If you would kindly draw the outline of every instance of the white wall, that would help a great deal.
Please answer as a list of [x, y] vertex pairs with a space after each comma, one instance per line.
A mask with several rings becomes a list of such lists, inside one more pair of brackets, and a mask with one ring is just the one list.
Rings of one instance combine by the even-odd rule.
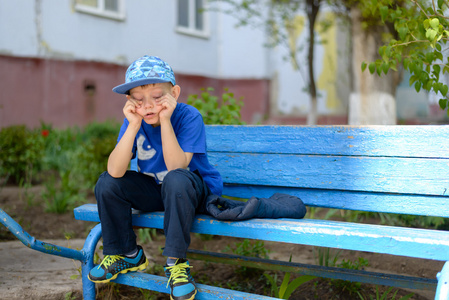
[[[146, 54], [156, 55], [168, 61], [177, 73], [224, 78], [271, 79], [277, 73], [277, 82], [272, 93], [275, 98], [277, 111], [283, 114], [299, 113], [304, 115], [309, 109], [309, 96], [304, 90], [308, 81], [306, 64], [303, 65], [303, 78], [299, 72], [293, 70], [289, 62], [284, 60], [286, 48], [270, 49], [264, 47], [266, 36], [262, 30], [248, 27], [235, 28], [236, 20], [231, 16], [210, 11], [209, 21], [210, 33], [209, 38], [200, 38], [178, 33], [176, 29], [176, 1], [144, 0], [139, 1], [131, 0], [125, 1], [126, 11], [126, 19], [121, 21], [104, 18], [75, 11], [73, 0], [0, 0], [0, 53], [9, 55], [101, 61], [128, 65], [135, 59]], [[317, 44], [315, 65], [317, 79], [321, 71], [326, 71], [323, 65], [324, 47]], [[319, 113], [328, 113], [334, 111], [326, 106], [326, 92], [320, 90]], [[298, 43], [307, 43], [307, 30], [303, 30]], [[303, 51], [303, 61], [306, 62], [306, 51]]]
[[126, 1], [126, 19], [121, 21], [104, 18], [76, 11], [71, 0], [14, 0], [0, 0], [0, 53], [24, 56], [92, 60], [117, 63], [127, 65], [137, 58], [146, 54], [157, 55], [168, 61], [177, 72], [198, 75], [226, 78], [267, 78], [265, 62], [266, 49], [262, 48], [264, 33], [246, 28], [235, 30], [231, 17], [211, 12], [209, 20], [210, 34], [209, 38], [194, 37], [176, 32], [176, 1], [161, 1], [157, 0], [141, 1]]

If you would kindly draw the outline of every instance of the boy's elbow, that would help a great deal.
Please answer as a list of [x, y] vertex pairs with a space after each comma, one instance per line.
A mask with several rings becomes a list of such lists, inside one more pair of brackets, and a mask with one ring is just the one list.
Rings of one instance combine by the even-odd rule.
[[124, 172], [117, 170], [111, 169], [113, 168], [108, 168], [108, 172], [111, 177], [115, 178], [119, 178], [123, 177], [126, 171]]

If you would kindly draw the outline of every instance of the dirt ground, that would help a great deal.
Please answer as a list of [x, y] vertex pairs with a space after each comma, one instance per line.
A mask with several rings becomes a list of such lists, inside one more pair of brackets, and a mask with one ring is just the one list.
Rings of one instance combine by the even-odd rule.
[[[78, 244], [85, 238], [94, 224], [75, 220], [72, 211], [62, 214], [44, 213], [43, 202], [40, 196], [42, 190], [42, 186], [35, 186], [25, 191], [15, 186], [6, 186], [0, 189], [0, 207], [18, 222], [32, 236], [39, 240], [58, 240], [66, 243], [60, 244], [65, 246], [68, 238]], [[253, 271], [249, 273], [242, 273], [238, 267], [220, 264], [208, 263], [192, 260], [194, 278], [199, 282], [226, 287], [233, 287], [237, 289], [269, 295], [270, 287], [261, 271]], [[444, 262], [435, 261], [351, 251], [341, 251], [338, 256], [339, 260], [346, 259], [356, 261], [360, 256], [368, 261], [369, 266], [363, 268], [371, 271], [429, 278], [435, 278], [436, 274], [442, 269]], [[366, 299], [376, 299], [376, 291], [381, 294], [389, 287], [375, 286], [364, 284], [359, 286], [340, 284], [324, 279], [317, 278], [302, 285], [293, 293], [290, 299], [361, 299], [354, 291], [358, 291]], [[291, 254], [293, 262], [317, 264], [316, 256], [317, 249], [306, 246], [265, 242], [265, 246], [269, 251], [270, 259], [288, 261]], [[97, 299], [170, 299], [166, 294], [150, 293], [134, 288], [115, 285], [99, 286]], [[9, 290], [23, 291], [23, 297], [30, 299], [43, 299], [32, 293], [33, 283], [36, 279], [36, 274], [28, 276], [22, 272], [20, 280], [8, 280], [4, 277], [6, 273], [0, 276], [0, 295]], [[232, 247], [243, 240], [215, 236], [207, 239], [192, 233], [192, 249], [223, 252], [227, 246]], [[151, 242], [147, 241], [142, 244], [148, 257], [152, 263], [147, 272], [162, 275], [162, 266], [164, 262], [160, 249], [164, 244], [164, 238], [162, 233], [158, 231]], [[388, 295], [387, 299], [397, 299], [410, 293], [415, 293], [410, 299], [422, 300], [434, 298], [434, 291], [404, 290], [399, 290], [394, 298], [392, 297], [397, 289], [395, 288]], [[17, 251], [16, 256], [20, 254], [16, 244], [11, 249], [6, 243], [17, 240], [5, 227], [0, 226], [1, 251]], [[59, 285], [52, 278], [77, 274], [76, 266], [71, 263], [74, 269], [67, 273], [63, 273], [50, 266], [44, 270], [48, 276], [44, 278], [49, 286]], [[80, 278], [73, 287], [67, 285], [65, 290], [60, 293], [60, 298], [56, 297], [53, 299], [67, 299], [68, 295], [73, 299], [82, 299], [79, 290]], [[12, 261], [2, 262], [4, 264], [0, 269], [9, 270], [15, 268]], [[32, 258], [35, 251], [22, 247], [28, 251], [23, 251], [28, 258]], [[95, 203], [93, 196], [89, 195], [88, 202]], [[282, 279], [284, 275], [278, 272], [278, 278]], [[56, 272], [53, 277], [50, 272]]]

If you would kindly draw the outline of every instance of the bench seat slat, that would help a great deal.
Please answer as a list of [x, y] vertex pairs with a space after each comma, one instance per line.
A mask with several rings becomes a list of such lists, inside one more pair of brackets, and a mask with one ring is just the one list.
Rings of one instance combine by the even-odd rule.
[[449, 212], [448, 205], [449, 201], [448, 197], [436, 196], [410, 195], [379, 193], [354, 192], [348, 191], [313, 189], [304, 189], [288, 187], [272, 187], [258, 186], [236, 185], [224, 185], [223, 194], [228, 196], [247, 199], [255, 195], [262, 198], [267, 198], [276, 193], [282, 193], [300, 197], [306, 205], [311, 206], [340, 209], [387, 213], [406, 214], [428, 216], [435, 216], [449, 218]]
[[[325, 247], [332, 247], [349, 250], [364, 251], [388, 254], [445, 261], [449, 261], [449, 231], [428, 230], [411, 228], [404, 228], [376, 225], [306, 219], [297, 220], [289, 219], [253, 219], [245, 221], [233, 222], [219, 221], [207, 215], [197, 215], [191, 232], [273, 241]], [[141, 214], [137, 213], [133, 214], [133, 225], [138, 226], [163, 229], [163, 212]], [[96, 204], [87, 204], [75, 209], [75, 219], [99, 222]]]
[[419, 159], [372, 157], [307, 156], [297, 155], [254, 154], [237, 153], [209, 153], [209, 160], [220, 173], [225, 183], [296, 187], [341, 190], [419, 194], [449, 196], [449, 159]]
[[[159, 292], [170, 294], [169, 288], [167, 288], [167, 278], [150, 274], [144, 274], [137, 272], [131, 272], [133, 273], [122, 274], [116, 278], [113, 282], [133, 286], [140, 288], [148, 289]], [[256, 299], [261, 300], [273, 300], [279, 298], [275, 298], [247, 293], [238, 291], [220, 288], [202, 284], [197, 284], [198, 292], [194, 299], [203, 300], [229, 299], [244, 300]]]
[[449, 158], [447, 147], [449, 143], [449, 126], [434, 125], [424, 126], [365, 126], [361, 127], [355, 126], [246, 126], [210, 125], [205, 128], [208, 139], [208, 151], [213, 152], [245, 152], [268, 153], [281, 153], [286, 154], [291, 153], [337, 155], [409, 157], [420, 157]]

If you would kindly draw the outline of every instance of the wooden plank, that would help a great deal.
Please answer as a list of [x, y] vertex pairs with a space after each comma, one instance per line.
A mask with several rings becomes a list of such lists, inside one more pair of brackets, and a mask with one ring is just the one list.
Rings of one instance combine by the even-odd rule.
[[404, 214], [443, 217], [449, 219], [448, 198], [439, 196], [429, 196], [402, 194], [374, 193], [344, 191], [336, 190], [309, 189], [282, 187], [248, 186], [236, 185], [225, 185], [223, 193], [225, 195], [247, 199], [253, 196], [263, 198], [267, 198], [276, 193], [283, 193], [299, 197], [308, 206], [353, 210], [374, 212]]
[[437, 285], [437, 280], [424, 278], [374, 272], [362, 270], [356, 270], [333, 267], [327, 267], [323, 266], [281, 261], [234, 255], [230, 254], [216, 253], [206, 251], [190, 249], [187, 254], [189, 259], [195, 259], [217, 263], [221, 263], [260, 269], [265, 270], [269, 270], [296, 273], [303, 275], [320, 277], [358, 282], [396, 287], [401, 288], [425, 290], [435, 290]]
[[[149, 274], [137, 272], [132, 272], [130, 273], [122, 274], [116, 278], [113, 282], [155, 291], [169, 294], [170, 292], [167, 286], [167, 278], [165, 277]], [[269, 297], [232, 290], [201, 284], [197, 284], [198, 292], [195, 299], [202, 300], [230, 299], [247, 300], [253, 299], [266, 300], [273, 300], [278, 298]]]
[[449, 160], [441, 159], [382, 157], [359, 157], [325, 156], [285, 155], [273, 154], [231, 153], [220, 153], [214, 152], [209, 154], [209, 160], [220, 173], [225, 183], [255, 185], [294, 187], [341, 190], [432, 195], [449, 196]]
[[[288, 243], [309, 245], [323, 247], [330, 247], [342, 249], [380, 253], [445, 261], [449, 261], [449, 231], [409, 228], [332, 221], [303, 219], [299, 220], [287, 219], [257, 219], [235, 222], [220, 221], [206, 215], [198, 215], [195, 220], [191, 231], [198, 233], [237, 237]], [[138, 226], [163, 229], [163, 212], [141, 214], [137, 213], [133, 214], [133, 225]], [[75, 209], [75, 219], [99, 222], [96, 205], [87, 204]]]
[[449, 125], [403, 126], [350, 126], [250, 126], [208, 125], [206, 129], [208, 144], [208, 152], [244, 152], [297, 154], [318, 155], [380, 156], [409, 157], [449, 158]]

